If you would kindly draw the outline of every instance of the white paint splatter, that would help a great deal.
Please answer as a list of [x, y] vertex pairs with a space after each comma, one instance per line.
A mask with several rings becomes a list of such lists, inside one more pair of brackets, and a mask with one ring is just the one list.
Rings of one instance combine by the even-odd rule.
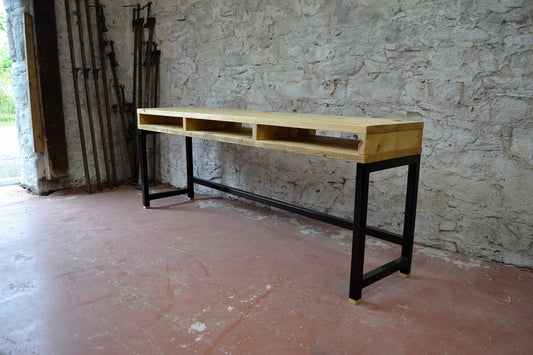
[[196, 201], [196, 205], [201, 209], [213, 207], [219, 207], [219, 204], [216, 202], [218, 201], [210, 200], [198, 200], [200, 201]]
[[298, 230], [298, 232], [304, 235], [308, 236], [313, 237], [321, 233], [322, 231], [301, 223], [297, 220], [290, 217], [289, 222], [294, 225], [295, 225]]
[[228, 305], [227, 311], [232, 311], [234, 308], [235, 307], [229, 306]]
[[240, 208], [237, 207], [232, 209], [238, 212], [243, 216], [248, 219], [259, 220], [257, 221], [262, 220], [268, 218], [269, 218], [269, 216], [264, 214], [258, 213], [258, 212], [243, 208]]
[[450, 252], [444, 251], [426, 247], [418, 247], [416, 252], [427, 256], [433, 258], [438, 258], [446, 262], [454, 264], [463, 269], [468, 269], [476, 267], [478, 268], [481, 267], [482, 262], [481, 260], [469, 257], [467, 261], [455, 260], [450, 256], [454, 255]]
[[391, 249], [392, 247], [392, 246], [384, 242], [374, 238], [369, 238], [366, 240], [366, 244], [368, 247], [386, 249]]
[[268, 290], [272, 289], [271, 288], [271, 285], [267, 285], [266, 288]]
[[196, 322], [193, 324], [192, 324], [188, 331], [190, 333], [195, 332], [193, 331], [201, 332], [207, 329], [206, 325], [204, 323]]
[[470, 258], [469, 258], [468, 262], [465, 262], [458, 260], [453, 261], [452, 263], [464, 269], [468, 269], [481, 266], [481, 261], [476, 259]]
[[299, 232], [304, 235], [314, 235], [319, 233], [314, 230], [315, 229], [307, 228], [303, 228], [299, 229]]
[[351, 233], [353, 232], [345, 231], [339, 231], [338, 234], [331, 235], [330, 238], [336, 241], [339, 241], [351, 236]]

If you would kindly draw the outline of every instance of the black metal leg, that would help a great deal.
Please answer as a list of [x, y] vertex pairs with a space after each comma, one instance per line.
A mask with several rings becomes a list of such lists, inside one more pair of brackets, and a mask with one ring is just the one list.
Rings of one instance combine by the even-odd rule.
[[143, 198], [143, 205], [146, 209], [150, 207], [150, 201], [148, 179], [147, 154], [146, 150], [147, 148], [146, 140], [147, 132], [143, 130], [138, 130], [139, 140], [140, 157], [141, 169], [142, 194]]
[[187, 183], [188, 197], [190, 200], [194, 199], [194, 186], [193, 163], [193, 157], [192, 142], [192, 138], [190, 137], [185, 137], [186, 149], [186, 165]]
[[[139, 130], [139, 138], [143, 200], [144, 207], [148, 209], [151, 200], [184, 194], [188, 194], [189, 199], [194, 199], [194, 187], [195, 183], [280, 208], [352, 230], [353, 234], [349, 297], [351, 302], [356, 304], [361, 301], [363, 288], [397, 271], [405, 275], [410, 274], [413, 246], [420, 165], [420, 156], [417, 155], [370, 163], [357, 163], [356, 176], [354, 213], [354, 222], [317, 212], [234, 188], [195, 177], [193, 173], [193, 158], [192, 137], [185, 137], [187, 188], [149, 194], [146, 146], [146, 139], [147, 131]], [[368, 197], [370, 173], [377, 171], [399, 167], [405, 165], [409, 167], [408, 174], [403, 235], [394, 233], [367, 225]], [[402, 256], [364, 274], [365, 244], [367, 234], [402, 246]]]
[[420, 158], [419, 156], [416, 163], [409, 164], [408, 173], [407, 188], [405, 210], [403, 233], [402, 256], [403, 257], [408, 259], [408, 265], [401, 269], [400, 268], [400, 273], [405, 276], [409, 276], [411, 269], [412, 254], [413, 250], [414, 235], [416, 212], [418, 190], [420, 163]]
[[[357, 305], [361, 300], [362, 289], [367, 286], [395, 272], [400, 271], [401, 275], [406, 276], [410, 274], [413, 248], [416, 210], [420, 164], [420, 155], [365, 164], [357, 164], [356, 186], [354, 216], [352, 253], [349, 300]], [[366, 225], [368, 202], [369, 176], [371, 172], [393, 168], [406, 165], [409, 167], [408, 174], [403, 235], [397, 234]], [[363, 274], [364, 268], [365, 238], [366, 234], [401, 245], [402, 247], [401, 257], [368, 272]]]
[[356, 304], [361, 301], [363, 285], [363, 275], [366, 232], [367, 208], [368, 204], [369, 172], [364, 164], [358, 163], [357, 166], [356, 176], [354, 216], [352, 251], [349, 298], [351, 302]]

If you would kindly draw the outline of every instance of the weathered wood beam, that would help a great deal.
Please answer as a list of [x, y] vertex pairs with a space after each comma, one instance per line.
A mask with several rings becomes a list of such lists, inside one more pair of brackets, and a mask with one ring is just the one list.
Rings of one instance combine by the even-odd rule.
[[44, 149], [46, 160], [46, 180], [55, 180], [69, 176], [69, 165], [67, 151], [61, 82], [59, 64], [58, 41], [54, 0], [38, 0], [33, 2], [35, 35], [37, 63], [40, 85], [41, 108], [44, 133]]

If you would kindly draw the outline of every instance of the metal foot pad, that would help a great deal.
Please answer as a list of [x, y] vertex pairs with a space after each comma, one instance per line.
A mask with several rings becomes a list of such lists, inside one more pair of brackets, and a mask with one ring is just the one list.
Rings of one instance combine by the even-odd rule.
[[150, 206], [143, 206], [144, 209], [150, 209]]
[[399, 275], [404, 278], [408, 278], [412, 275], [409, 273], [410, 274], [405, 274], [400, 272]]
[[362, 299], [354, 300], [350, 298], [349, 301], [351, 303], [355, 305], [356, 305], [362, 302]]
[[194, 199], [194, 197], [187, 197], [188, 200], [193, 201]]

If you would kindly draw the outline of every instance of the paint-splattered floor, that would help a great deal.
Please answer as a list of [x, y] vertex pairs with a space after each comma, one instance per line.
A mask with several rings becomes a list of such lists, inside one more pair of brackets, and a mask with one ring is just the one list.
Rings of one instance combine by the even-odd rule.
[[[186, 353], [219, 354], [425, 354], [459, 353], [464, 354], [530, 354], [533, 347], [533, 276], [531, 272], [416, 245], [412, 278], [406, 279], [393, 275], [365, 289], [362, 304], [355, 306], [348, 302], [348, 284], [351, 240], [349, 231], [315, 221], [235, 201], [203, 197], [191, 202], [182, 197], [153, 201], [154, 209], [142, 210], [139, 192], [129, 187], [87, 196], [83, 191], [59, 192], [47, 197], [34, 196], [15, 186], [0, 188], [0, 354], [177, 354]], [[366, 255], [369, 268], [397, 257], [397, 248], [370, 238]]]

